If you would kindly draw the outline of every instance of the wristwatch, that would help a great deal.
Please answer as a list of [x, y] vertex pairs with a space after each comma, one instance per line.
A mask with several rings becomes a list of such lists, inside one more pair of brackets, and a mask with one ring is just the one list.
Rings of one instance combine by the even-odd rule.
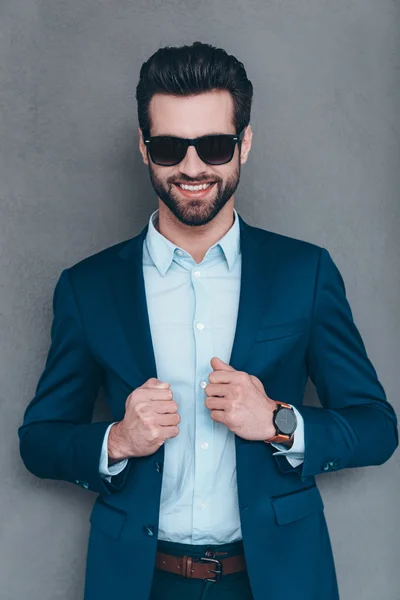
[[267, 443], [282, 443], [291, 440], [297, 427], [297, 420], [296, 415], [292, 407], [284, 402], [276, 401], [277, 407], [273, 414], [273, 423], [276, 429], [276, 435], [269, 439], [264, 441]]

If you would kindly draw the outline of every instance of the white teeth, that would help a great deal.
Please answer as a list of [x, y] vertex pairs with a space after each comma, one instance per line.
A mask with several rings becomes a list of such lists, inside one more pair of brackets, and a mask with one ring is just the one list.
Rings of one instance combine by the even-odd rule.
[[182, 184], [177, 184], [183, 189], [185, 189], [191, 191], [197, 191], [203, 189], [205, 189], [214, 184], [210, 183], [207, 183], [209, 184], [205, 184], [193, 186]]

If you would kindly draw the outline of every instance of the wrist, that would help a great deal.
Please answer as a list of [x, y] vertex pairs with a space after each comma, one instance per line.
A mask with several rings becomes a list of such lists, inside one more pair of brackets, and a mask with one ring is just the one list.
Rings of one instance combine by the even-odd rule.
[[121, 422], [116, 423], [110, 428], [108, 440], [108, 462], [109, 466], [120, 461], [130, 457], [125, 440], [121, 426]]
[[295, 431], [297, 427], [297, 419], [293, 408], [291, 405], [281, 401], [274, 401], [276, 408], [272, 414], [272, 425], [273, 433], [263, 440], [267, 443], [277, 443], [285, 445], [289, 450], [293, 445]]
[[283, 446], [284, 445], [289, 449], [293, 446], [294, 438], [294, 434], [293, 432], [290, 439], [280, 442]]

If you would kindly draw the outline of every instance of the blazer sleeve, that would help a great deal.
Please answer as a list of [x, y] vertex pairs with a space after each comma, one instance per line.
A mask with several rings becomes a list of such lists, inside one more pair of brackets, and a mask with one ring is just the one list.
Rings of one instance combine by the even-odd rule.
[[113, 476], [117, 475], [122, 472], [127, 465], [129, 459], [124, 459], [113, 464], [109, 466], [108, 464], [109, 460], [108, 455], [108, 441], [110, 430], [115, 422], [110, 424], [105, 433], [100, 458], [99, 471], [102, 477], [108, 481], [111, 482]]
[[95, 402], [102, 380], [102, 369], [95, 359], [88, 345], [68, 270], [66, 268], [61, 274], [55, 288], [53, 298], [53, 320], [51, 328], [51, 342], [44, 369], [39, 379], [34, 396], [26, 408], [22, 424], [18, 430], [21, 457], [27, 469], [37, 477], [48, 479], [65, 480], [79, 485], [85, 489], [108, 495], [117, 492], [124, 486], [129, 468], [109, 482], [102, 478], [99, 472], [99, 463], [104, 436], [108, 427], [113, 421], [91, 423]]
[[303, 477], [313, 476], [328, 471], [382, 464], [390, 458], [398, 445], [398, 425], [396, 413], [386, 397], [385, 391], [369, 358], [364, 344], [353, 318], [342, 276], [327, 250], [321, 247], [316, 280], [313, 311], [307, 353], [307, 368], [310, 379], [314, 384], [322, 407], [296, 406], [304, 420], [305, 451], [303, 463], [294, 469], [279, 456], [275, 456], [282, 471], [296, 471]]

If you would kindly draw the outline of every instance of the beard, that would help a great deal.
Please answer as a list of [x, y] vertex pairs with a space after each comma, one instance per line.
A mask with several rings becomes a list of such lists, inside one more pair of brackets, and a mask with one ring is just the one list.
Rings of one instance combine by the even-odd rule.
[[182, 196], [178, 197], [179, 192], [175, 184], [166, 182], [157, 177], [149, 161], [149, 173], [152, 186], [155, 192], [160, 199], [180, 222], [186, 225], [193, 226], [201, 226], [206, 224], [214, 219], [233, 195], [240, 181], [241, 164], [239, 159], [238, 165], [235, 171], [224, 184], [222, 181], [217, 179], [209, 198], [201, 199], [189, 199]]

